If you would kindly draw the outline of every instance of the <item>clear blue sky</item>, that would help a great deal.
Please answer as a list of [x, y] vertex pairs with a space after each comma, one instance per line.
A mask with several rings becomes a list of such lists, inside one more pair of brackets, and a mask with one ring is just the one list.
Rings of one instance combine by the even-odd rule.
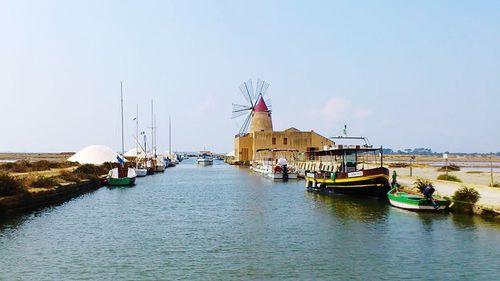
[[232, 150], [233, 138], [243, 120], [230, 120], [232, 102], [244, 102], [237, 87], [243, 80], [262, 78], [271, 83], [268, 93], [273, 102], [273, 118], [275, 129], [285, 129], [292, 126], [305, 130], [314, 130], [326, 136], [337, 134], [346, 123], [350, 133], [369, 136], [373, 144], [396, 148], [429, 147], [437, 151], [500, 151], [500, 1], [0, 1], [0, 151], [76, 151], [90, 144], [103, 144], [120, 149], [119, 83], [124, 82], [127, 148], [133, 145], [135, 104], [140, 103], [141, 128], [149, 125], [149, 100], [155, 99], [158, 121], [158, 142], [162, 150], [168, 149], [168, 115], [172, 116], [174, 150]]

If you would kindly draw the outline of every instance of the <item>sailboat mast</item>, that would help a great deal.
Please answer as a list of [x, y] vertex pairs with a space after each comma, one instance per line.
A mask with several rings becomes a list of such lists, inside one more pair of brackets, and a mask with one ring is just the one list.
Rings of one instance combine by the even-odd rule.
[[136, 168], [138, 167], [139, 153], [138, 148], [139, 150], [139, 127], [138, 110], [138, 104], [136, 104]]
[[151, 100], [151, 143], [151, 150], [152, 154], [155, 154], [153, 150], [154, 150], [154, 116], [153, 100]]
[[169, 115], [169, 154], [172, 155], [171, 140], [171, 118]]
[[157, 150], [157, 127], [156, 118], [156, 114], [154, 114], [154, 139], [155, 149], [155, 153]]
[[122, 81], [120, 82], [121, 100], [121, 132], [122, 150], [122, 157], [124, 154], [124, 125], [123, 102], [123, 92]]

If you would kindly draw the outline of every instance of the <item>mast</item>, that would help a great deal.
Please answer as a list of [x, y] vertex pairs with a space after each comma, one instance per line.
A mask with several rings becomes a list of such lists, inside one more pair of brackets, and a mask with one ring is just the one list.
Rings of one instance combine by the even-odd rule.
[[154, 135], [155, 155], [156, 156], [157, 149], [156, 144], [157, 146], [157, 139], [156, 141], [157, 133], [156, 118], [156, 114], [154, 114]]
[[138, 168], [139, 153], [138, 148], [139, 150], [139, 126], [138, 109], [138, 104], [136, 104], [136, 168]]
[[122, 81], [120, 82], [121, 100], [121, 132], [122, 150], [122, 157], [124, 154], [124, 125], [123, 102], [123, 92]]
[[153, 155], [155, 154], [154, 149], [154, 113], [153, 104], [153, 100], [151, 100], [151, 150], [153, 151], [151, 151]]
[[170, 155], [168, 156], [172, 155], [171, 140], [171, 118], [169, 115], [169, 153]]

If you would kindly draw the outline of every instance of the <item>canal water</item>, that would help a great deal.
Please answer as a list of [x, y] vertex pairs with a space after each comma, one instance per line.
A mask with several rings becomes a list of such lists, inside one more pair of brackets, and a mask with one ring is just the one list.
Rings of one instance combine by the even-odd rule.
[[374, 280], [500, 280], [500, 226], [477, 217], [449, 214], [420, 214], [392, 208], [384, 202], [373, 199], [318, 195], [306, 192], [303, 181], [283, 183], [274, 183], [251, 173], [245, 169], [216, 162], [214, 166], [202, 167], [189, 160], [161, 174], [137, 179], [137, 185], [132, 188], [100, 189], [62, 204], [0, 222], [0, 280], [330, 280], [337, 279]]

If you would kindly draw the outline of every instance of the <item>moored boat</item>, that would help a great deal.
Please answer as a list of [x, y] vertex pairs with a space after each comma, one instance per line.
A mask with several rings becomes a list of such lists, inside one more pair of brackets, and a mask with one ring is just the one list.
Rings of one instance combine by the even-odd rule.
[[197, 163], [203, 165], [213, 165], [213, 157], [211, 152], [207, 151], [200, 151], [199, 155], [197, 159]]
[[396, 207], [409, 210], [421, 210], [432, 211], [443, 210], [448, 208], [451, 202], [447, 198], [437, 195], [433, 195], [430, 199], [425, 197], [423, 194], [415, 193], [407, 191], [400, 190], [396, 187], [390, 190], [387, 194], [390, 204]]
[[[389, 188], [389, 170], [383, 166], [383, 162], [382, 147], [378, 148], [373, 148], [369, 143], [367, 139], [363, 137], [338, 137], [334, 139], [364, 140], [364, 144], [356, 145], [337, 145], [325, 146], [322, 151], [310, 152], [310, 157], [324, 157], [329, 158], [323, 163], [328, 163], [327, 169], [316, 171], [306, 171], [305, 175], [306, 185], [307, 189], [313, 191], [343, 193], [358, 195], [359, 194], [373, 195], [379, 197], [385, 197]], [[379, 152], [380, 161], [375, 161], [375, 164], [369, 165], [366, 160], [370, 154]]]
[[288, 161], [286, 160], [285, 155], [292, 157], [298, 151], [294, 149], [257, 149], [257, 160], [252, 165], [251, 169], [256, 172], [266, 177], [271, 179], [276, 180], [286, 181], [292, 179], [298, 179], [298, 174], [296, 170], [288, 165]]
[[112, 169], [109, 173], [107, 179], [109, 187], [110, 186], [131, 186], [135, 184], [136, 174], [134, 169], [123, 166], [124, 167], [120, 167]]
[[117, 156], [117, 161], [119, 162], [119, 166], [110, 170], [107, 177], [108, 179], [108, 184], [111, 186], [130, 186], [135, 184], [136, 174], [134, 169], [128, 167], [128, 166], [125, 162], [124, 156], [125, 152], [124, 149], [124, 136], [123, 113], [123, 99], [122, 82], [121, 85], [121, 131], [122, 153], [120, 156]]

